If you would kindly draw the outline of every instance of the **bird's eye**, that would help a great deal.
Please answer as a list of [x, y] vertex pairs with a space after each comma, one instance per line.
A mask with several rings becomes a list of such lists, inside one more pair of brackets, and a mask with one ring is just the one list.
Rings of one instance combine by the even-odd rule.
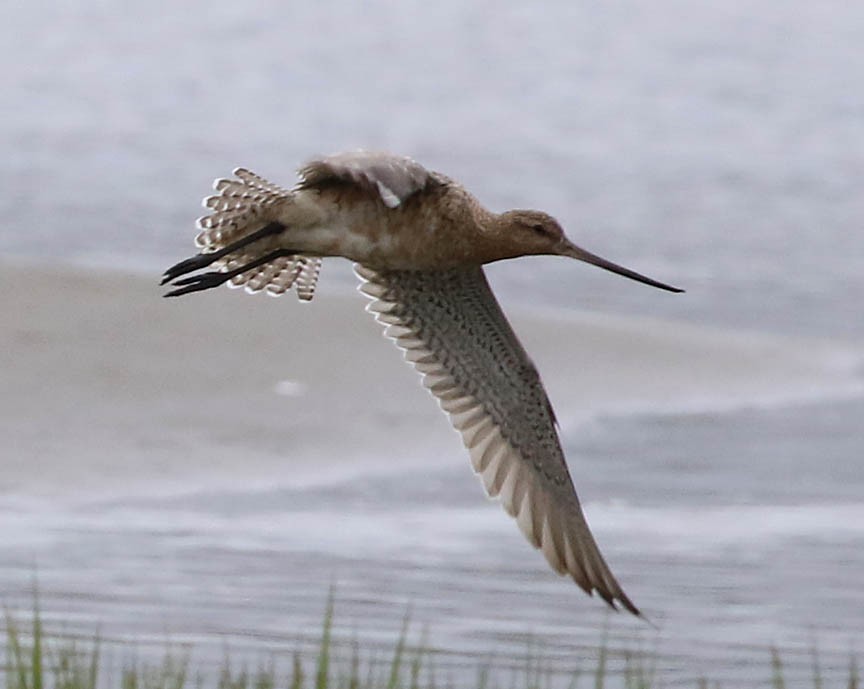
[[540, 223], [536, 223], [531, 225], [532, 230], [537, 233], [545, 236], [550, 234], [546, 227]]

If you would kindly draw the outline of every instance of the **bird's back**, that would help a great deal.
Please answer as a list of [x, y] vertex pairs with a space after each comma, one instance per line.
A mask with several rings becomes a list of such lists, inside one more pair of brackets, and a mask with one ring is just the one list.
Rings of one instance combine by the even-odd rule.
[[311, 160], [299, 169], [300, 181], [296, 188], [321, 190], [336, 186], [347, 186], [369, 195], [371, 199], [380, 201], [389, 208], [396, 208], [403, 204], [413, 195], [444, 183], [442, 177], [431, 172], [412, 159], [381, 152], [355, 151]]

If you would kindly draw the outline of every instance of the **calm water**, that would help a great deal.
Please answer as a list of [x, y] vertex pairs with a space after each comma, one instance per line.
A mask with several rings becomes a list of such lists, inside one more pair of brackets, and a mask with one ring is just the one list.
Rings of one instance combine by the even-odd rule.
[[[689, 291], [677, 299], [642, 288], [613, 289], [610, 276], [562, 260], [534, 259], [494, 267], [492, 274], [506, 301], [646, 314], [699, 324], [857, 343], [863, 342], [864, 88], [864, 6], [838, 2], [687, 3], [546, 3], [543, 10], [490, 3], [202, 3], [16, 4], [0, 29], [0, 55], [10, 67], [1, 74], [0, 254], [153, 271], [188, 254], [198, 203], [213, 179], [241, 163], [286, 184], [296, 163], [313, 154], [363, 146], [404, 152], [463, 181], [493, 208], [541, 207], [557, 216], [579, 244]], [[525, 649], [526, 635], [539, 636], [553, 652], [595, 642], [605, 618], [600, 607], [566, 599], [568, 588], [540, 568], [505, 518], [484, 504], [465, 467], [360, 480], [335, 477], [315, 491], [276, 486], [269, 492], [232, 491], [48, 507], [11, 494], [4, 506], [3, 587], [13, 601], [26, 594], [35, 562], [48, 609], [100, 620], [113, 632], [162, 638], [167, 630], [221, 654], [221, 634], [259, 634], [278, 647], [299, 623], [319, 622], [329, 582], [336, 581], [347, 624], [390, 639], [409, 601], [440, 647], [462, 650]], [[607, 416], [565, 431], [568, 456], [579, 457], [581, 490], [598, 498], [587, 507], [621, 578], [638, 583], [638, 602], [657, 613], [670, 684], [703, 673], [744, 685], [767, 676], [767, 644], [788, 647], [791, 669], [806, 674], [814, 635], [835, 670], [864, 630], [863, 399], [825, 395], [820, 404], [775, 404], [741, 410], [711, 408]], [[612, 634], [655, 639], [646, 629], [614, 617]], [[344, 266], [324, 266], [332, 290], [351, 282]]]

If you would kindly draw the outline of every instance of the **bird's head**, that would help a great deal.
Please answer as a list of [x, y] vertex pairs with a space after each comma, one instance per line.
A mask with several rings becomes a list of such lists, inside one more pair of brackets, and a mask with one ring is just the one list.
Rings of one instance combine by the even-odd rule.
[[585, 250], [570, 241], [556, 219], [542, 211], [526, 210], [510, 210], [497, 217], [506, 237], [504, 244], [508, 249], [508, 255], [501, 258], [507, 258], [525, 255], [559, 255], [577, 259], [642, 283], [672, 292], [683, 292], [684, 290], [656, 281]]

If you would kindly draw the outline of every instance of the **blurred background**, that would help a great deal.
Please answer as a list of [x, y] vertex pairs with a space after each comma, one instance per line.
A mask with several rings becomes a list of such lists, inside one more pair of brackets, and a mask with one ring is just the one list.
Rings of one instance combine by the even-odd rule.
[[[0, 424], [0, 577], [5, 605], [27, 608], [37, 578], [46, 615], [60, 624], [102, 624], [108, 637], [193, 640], [199, 658], [220, 657], [226, 643], [281, 651], [318, 626], [330, 584], [336, 586], [337, 624], [374, 643], [394, 636], [409, 603], [436, 647], [462, 653], [516, 654], [534, 637], [564, 661], [597, 642], [604, 624], [615, 642], [656, 644], [670, 686], [702, 674], [743, 686], [761, 681], [770, 644], [786, 649], [790, 672], [810, 673], [810, 649], [818, 645], [827, 672], [844, 670], [864, 628], [864, 426], [864, 317], [864, 193], [864, 7], [848, 2], [549, 2], [531, 5], [484, 2], [156, 2], [143, 4], [32, 2], [11, 5], [0, 28], [0, 189], [0, 281], [3, 289]], [[299, 163], [313, 156], [359, 147], [403, 153], [464, 183], [490, 209], [539, 208], [554, 214], [577, 244], [688, 292], [666, 295], [565, 260], [538, 257], [492, 266], [490, 277], [550, 388], [575, 481], [598, 541], [628, 592], [660, 629], [613, 614], [550, 573], [496, 505], [485, 502], [455, 436], [363, 311], [347, 261], [325, 261], [321, 297], [309, 306], [222, 291], [179, 302], [160, 301], [160, 271], [193, 252], [194, 222], [211, 182], [241, 164], [287, 187]]]

